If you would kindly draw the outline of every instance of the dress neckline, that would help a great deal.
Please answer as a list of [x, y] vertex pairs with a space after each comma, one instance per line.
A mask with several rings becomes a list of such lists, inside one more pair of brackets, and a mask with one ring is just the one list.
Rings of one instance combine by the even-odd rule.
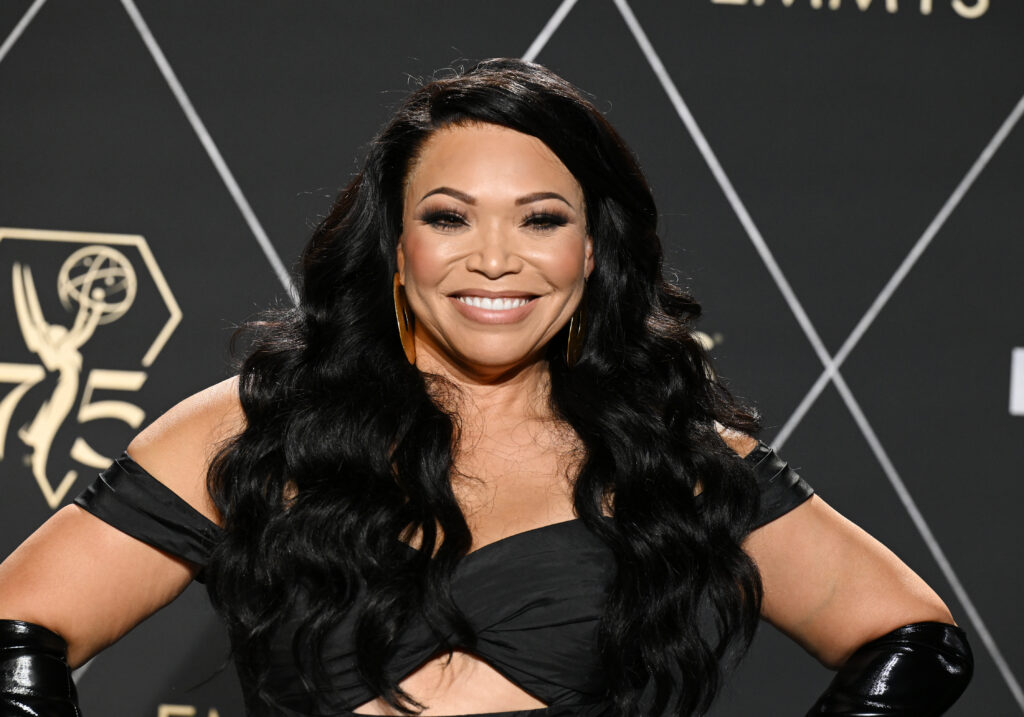
[[[531, 528], [499, 538], [465, 554], [460, 562], [468, 561], [475, 555], [491, 548], [515, 543], [522, 539], [527, 539], [552, 530], [562, 529], [577, 524], [584, 525], [581, 517], [576, 517], [532, 528]], [[754, 467], [758, 466], [769, 454], [773, 453], [773, 448], [759, 440], [757, 445], [746, 455], [740, 459]], [[697, 493], [694, 498], [698, 505], [703, 504], [703, 493]], [[411, 551], [419, 551], [413, 547], [404, 541], [398, 541]], [[602, 519], [609, 521], [614, 520], [613, 516], [601, 515]]]
[[[586, 527], [581, 517], [575, 517], [543, 525], [517, 532], [487, 543], [467, 553], [461, 558], [460, 562], [470, 561], [478, 554], [488, 552], [492, 549], [498, 549], [505, 546], [540, 536], [545, 533], [573, 527]], [[418, 551], [419, 549], [413, 547], [404, 541], [400, 541], [409, 551]], [[603, 519], [609, 521], [614, 519], [610, 516], [601, 515]]]

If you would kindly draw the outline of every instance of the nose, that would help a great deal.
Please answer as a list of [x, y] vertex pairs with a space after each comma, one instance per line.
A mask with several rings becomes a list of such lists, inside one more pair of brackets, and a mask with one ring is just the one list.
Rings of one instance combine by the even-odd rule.
[[479, 232], [474, 245], [466, 259], [466, 265], [469, 270], [482, 274], [491, 279], [495, 279], [507, 274], [519, 273], [523, 266], [523, 261], [517, 250], [515, 240], [505, 235], [500, 228], [496, 227], [488, 230]]

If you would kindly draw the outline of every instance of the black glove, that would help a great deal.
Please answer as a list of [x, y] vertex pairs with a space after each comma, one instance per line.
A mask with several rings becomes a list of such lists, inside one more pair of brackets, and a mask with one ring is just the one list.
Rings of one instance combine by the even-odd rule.
[[919, 717], [934, 717], [943, 714], [960, 696], [970, 680], [973, 670], [973, 657], [964, 632], [956, 626], [935, 622], [921, 622], [900, 627], [858, 648], [839, 670], [827, 689], [808, 713], [807, 717], [826, 715], [841, 717], [886, 717], [900, 715]]
[[39, 625], [17, 620], [0, 620], [0, 717], [82, 717], [77, 702], [77, 694], [66, 659], [66, 643], [59, 635]]

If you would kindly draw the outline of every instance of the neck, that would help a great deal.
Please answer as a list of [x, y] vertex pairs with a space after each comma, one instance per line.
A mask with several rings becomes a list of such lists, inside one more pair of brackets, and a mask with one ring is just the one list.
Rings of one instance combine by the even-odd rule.
[[456, 391], [439, 390], [435, 397], [444, 407], [459, 415], [463, 430], [475, 433], [488, 425], [492, 430], [497, 425], [529, 419], [550, 419], [550, 376], [547, 361], [540, 359], [512, 367], [500, 368], [459, 366], [442, 359], [429, 349], [423, 350], [417, 347], [417, 368], [424, 373], [440, 376], [456, 387]]

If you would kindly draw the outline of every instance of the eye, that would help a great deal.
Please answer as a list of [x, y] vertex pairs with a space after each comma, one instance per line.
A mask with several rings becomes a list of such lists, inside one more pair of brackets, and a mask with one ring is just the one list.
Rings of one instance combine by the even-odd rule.
[[439, 209], [424, 213], [419, 219], [424, 223], [434, 227], [443, 231], [450, 231], [461, 225], [466, 225], [466, 215], [461, 211], [454, 209]]
[[531, 213], [524, 218], [524, 225], [534, 228], [541, 231], [551, 231], [568, 223], [568, 217], [560, 213], [547, 211], [536, 211]]

